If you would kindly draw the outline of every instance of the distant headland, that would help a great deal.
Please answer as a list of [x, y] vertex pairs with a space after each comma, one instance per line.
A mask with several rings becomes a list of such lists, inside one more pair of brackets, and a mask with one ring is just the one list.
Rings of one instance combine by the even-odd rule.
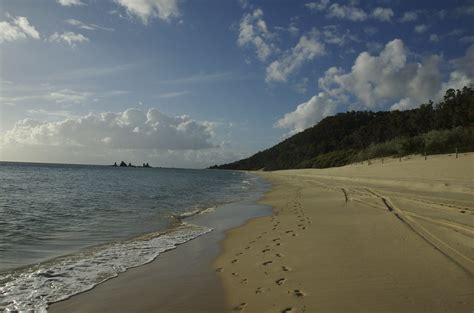
[[138, 167], [149, 168], [153, 168], [148, 164], [150, 163], [143, 163], [143, 165], [142, 166], [138, 166], [134, 165], [130, 162], [128, 164], [123, 161], [122, 160], [118, 166], [116, 161], [115, 163], [114, 161], [113, 167], [130, 167], [134, 168]]

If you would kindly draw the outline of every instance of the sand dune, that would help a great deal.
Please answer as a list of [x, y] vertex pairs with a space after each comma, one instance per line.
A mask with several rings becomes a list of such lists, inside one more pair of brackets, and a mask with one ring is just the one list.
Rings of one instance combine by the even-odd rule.
[[377, 160], [370, 165], [360, 164], [330, 169], [287, 170], [261, 174], [273, 183], [273, 188], [261, 202], [274, 206], [274, 216], [256, 219], [239, 228], [230, 231], [223, 244], [224, 253], [213, 264], [224, 283], [229, 310], [248, 312], [471, 312], [474, 308], [474, 171], [474, 154], [462, 154], [456, 159], [453, 155], [431, 156], [426, 160], [419, 155], [408, 158]]

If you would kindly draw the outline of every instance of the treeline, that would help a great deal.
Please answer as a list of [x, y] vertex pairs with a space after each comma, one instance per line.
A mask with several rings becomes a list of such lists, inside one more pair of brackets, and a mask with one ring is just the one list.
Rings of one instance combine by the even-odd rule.
[[210, 167], [220, 169], [251, 170], [272, 170], [296, 168], [323, 168], [343, 165], [373, 158], [391, 156], [401, 156], [411, 154], [428, 154], [453, 152], [457, 148], [461, 151], [474, 151], [474, 89], [465, 86], [462, 90], [448, 89], [443, 100], [435, 105], [432, 101], [426, 104], [422, 104], [419, 108], [405, 111], [374, 112], [368, 111], [354, 111], [338, 114], [324, 119], [314, 126], [303, 131], [264, 151], [259, 152], [248, 158], [233, 163]]

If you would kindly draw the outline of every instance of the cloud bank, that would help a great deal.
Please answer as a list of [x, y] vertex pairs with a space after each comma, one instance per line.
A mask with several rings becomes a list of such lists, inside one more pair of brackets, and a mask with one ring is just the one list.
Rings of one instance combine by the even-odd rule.
[[13, 128], [4, 133], [0, 138], [0, 146], [9, 146], [13, 145], [28, 146], [75, 147], [81, 147], [117, 149], [197, 150], [215, 147], [210, 141], [213, 136], [214, 123], [194, 120], [187, 116], [170, 117], [155, 109], [151, 109], [147, 111], [132, 108], [118, 113], [105, 112], [101, 113], [91, 113], [85, 116], [73, 117], [54, 122], [43, 122], [27, 118], [16, 123]]

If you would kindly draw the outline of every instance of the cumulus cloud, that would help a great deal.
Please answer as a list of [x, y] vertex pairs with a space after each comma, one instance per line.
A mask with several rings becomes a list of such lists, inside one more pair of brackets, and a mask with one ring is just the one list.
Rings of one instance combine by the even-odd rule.
[[441, 76], [438, 67], [440, 60], [440, 56], [432, 56], [427, 58], [421, 63], [407, 63], [408, 52], [401, 40], [395, 39], [385, 45], [384, 49], [379, 54], [374, 56], [366, 52], [359, 54], [354, 63], [351, 72], [345, 73], [340, 69], [336, 70], [330, 69], [320, 87], [334, 94], [349, 94], [355, 97], [362, 107], [373, 109], [384, 102], [408, 97], [416, 102], [426, 101], [439, 91]]
[[89, 42], [89, 38], [88, 38], [83, 35], [79, 33], [69, 32], [65, 32], [61, 34], [57, 32], [56, 32], [50, 36], [49, 39], [50, 42], [64, 43], [70, 46], [71, 47], [76, 47], [78, 43], [79, 44], [87, 42]]
[[80, 0], [57, 0], [58, 3], [63, 6], [75, 6], [86, 5]]
[[85, 116], [68, 118], [60, 121], [52, 122], [43, 122], [27, 118], [18, 122], [0, 138], [0, 144], [7, 145], [40, 146], [73, 147], [96, 147], [114, 149], [150, 149], [193, 150], [204, 149], [214, 147], [210, 140], [213, 135], [214, 124], [210, 122], [202, 122], [194, 120], [187, 116], [170, 117], [155, 109], [146, 111], [131, 108], [123, 112], [115, 113], [108, 112], [100, 113], [92, 113]]
[[141, 19], [144, 24], [147, 24], [151, 18], [157, 17], [162, 20], [167, 21], [180, 15], [178, 4], [178, 0], [115, 0], [116, 3], [120, 5], [126, 9], [128, 14], [135, 16]]
[[473, 43], [466, 51], [465, 55], [462, 57], [458, 59], [453, 60], [452, 63], [453, 63], [455, 67], [455, 71], [461, 73], [469, 79], [470, 79], [474, 80], [474, 45]]
[[7, 41], [15, 41], [21, 39], [31, 38], [36, 39], [40, 39], [40, 35], [38, 31], [31, 25], [26, 17], [19, 16], [14, 18], [9, 22], [7, 21], [0, 21], [0, 43]]
[[371, 16], [376, 19], [380, 21], [390, 22], [394, 14], [393, 10], [391, 8], [387, 8], [377, 7], [372, 11]]
[[288, 51], [279, 59], [271, 63], [266, 70], [266, 81], [269, 82], [273, 81], [278, 82], [282, 82], [286, 81], [288, 77], [299, 70], [301, 66], [317, 57], [322, 55], [325, 53], [324, 44], [319, 42], [314, 35], [309, 34], [301, 36], [297, 45]]
[[291, 129], [290, 134], [294, 134], [314, 125], [324, 118], [336, 114], [337, 104], [328, 94], [322, 92], [307, 101], [298, 105], [295, 111], [285, 114], [284, 117], [278, 120], [275, 125], [276, 127], [280, 128]]
[[342, 5], [335, 3], [328, 8], [328, 11], [327, 16], [330, 17], [342, 19], [348, 19], [352, 21], [364, 21], [368, 18], [368, 14], [363, 10], [354, 6], [350, 5]]
[[438, 101], [443, 97], [445, 91], [450, 88], [458, 89], [474, 84], [474, 45], [468, 48], [464, 56], [450, 61], [451, 71], [447, 80], [443, 81], [443, 76], [440, 70], [441, 66], [444, 62], [442, 57], [435, 54], [423, 57], [419, 62], [408, 62], [409, 53], [401, 39], [394, 39], [386, 44], [378, 54], [372, 55], [368, 52], [363, 52], [358, 55], [349, 71], [336, 67], [330, 67], [318, 81], [319, 93], [308, 101], [297, 106], [295, 111], [288, 113], [276, 123], [276, 127], [287, 128], [292, 133], [298, 132], [316, 123], [324, 117], [333, 114], [337, 108], [380, 109], [388, 107], [393, 110], [399, 110], [412, 109], [429, 100]]
[[240, 22], [239, 29], [239, 34], [237, 42], [239, 47], [244, 47], [253, 46], [256, 50], [257, 56], [261, 61], [265, 61], [268, 58], [275, 48], [271, 41], [274, 36], [268, 29], [263, 17], [263, 11], [260, 9], [255, 9], [252, 13], [248, 13], [243, 16]]

